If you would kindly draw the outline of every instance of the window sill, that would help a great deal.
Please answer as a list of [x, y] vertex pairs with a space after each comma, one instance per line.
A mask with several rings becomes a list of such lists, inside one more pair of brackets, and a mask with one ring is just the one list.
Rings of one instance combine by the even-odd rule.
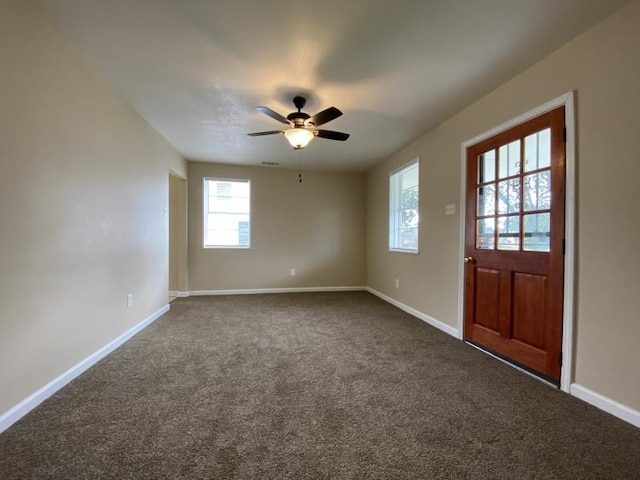
[[419, 254], [419, 250], [415, 250], [395, 249], [391, 248], [390, 247], [389, 252], [397, 253], [401, 253], [417, 255]]

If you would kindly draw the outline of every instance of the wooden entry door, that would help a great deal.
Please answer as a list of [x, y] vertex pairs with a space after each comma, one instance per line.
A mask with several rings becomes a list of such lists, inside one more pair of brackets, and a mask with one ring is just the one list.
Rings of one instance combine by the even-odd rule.
[[560, 380], [563, 306], [565, 198], [565, 107], [561, 107], [477, 144], [467, 149], [467, 201], [466, 206], [464, 335], [466, 340], [556, 383]]

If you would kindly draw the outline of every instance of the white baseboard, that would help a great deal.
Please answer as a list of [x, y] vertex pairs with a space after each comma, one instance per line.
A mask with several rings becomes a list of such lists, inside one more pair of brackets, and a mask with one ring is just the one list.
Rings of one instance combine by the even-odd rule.
[[457, 329], [417, 310], [402, 303], [367, 286], [366, 290], [370, 293], [425, 322], [434, 327], [454, 337], [459, 338], [458, 331]]
[[0, 416], [0, 433], [1, 433], [15, 423], [45, 400], [76, 378], [88, 369], [158, 318], [170, 309], [170, 305], [166, 305], [102, 348], [89, 356], [47, 384]]
[[288, 288], [275, 288], [253, 289], [212, 290], [208, 290], [192, 291], [188, 292], [188, 296], [203, 296], [226, 295], [266, 294], [277, 293], [292, 293], [315, 292], [328, 292], [351, 291], [364, 291], [368, 289], [363, 286], [337, 286], [335, 287], [310, 287]]
[[179, 291], [169, 291], [168, 294], [171, 299], [171, 297], [176, 298], [185, 298], [189, 296], [189, 292]]
[[570, 386], [570, 393], [574, 396], [586, 402], [635, 426], [640, 428], [640, 412], [585, 387], [575, 383]]

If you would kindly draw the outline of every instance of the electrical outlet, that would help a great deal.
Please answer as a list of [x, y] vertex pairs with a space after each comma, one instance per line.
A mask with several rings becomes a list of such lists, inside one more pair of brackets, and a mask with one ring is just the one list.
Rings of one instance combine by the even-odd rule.
[[128, 294], [127, 297], [127, 308], [132, 308], [133, 306], [133, 294]]
[[395, 281], [395, 286], [396, 288], [400, 288], [400, 282], [398, 278], [396, 278]]
[[293, 277], [294, 276], [296, 276], [296, 269], [294, 268], [293, 267], [290, 271], [290, 275]]

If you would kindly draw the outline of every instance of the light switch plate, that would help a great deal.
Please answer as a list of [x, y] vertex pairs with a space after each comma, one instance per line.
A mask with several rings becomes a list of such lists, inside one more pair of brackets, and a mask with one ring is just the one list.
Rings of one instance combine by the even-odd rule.
[[447, 204], [445, 207], [445, 215], [454, 215], [456, 212], [456, 204], [454, 203], [452, 204]]

